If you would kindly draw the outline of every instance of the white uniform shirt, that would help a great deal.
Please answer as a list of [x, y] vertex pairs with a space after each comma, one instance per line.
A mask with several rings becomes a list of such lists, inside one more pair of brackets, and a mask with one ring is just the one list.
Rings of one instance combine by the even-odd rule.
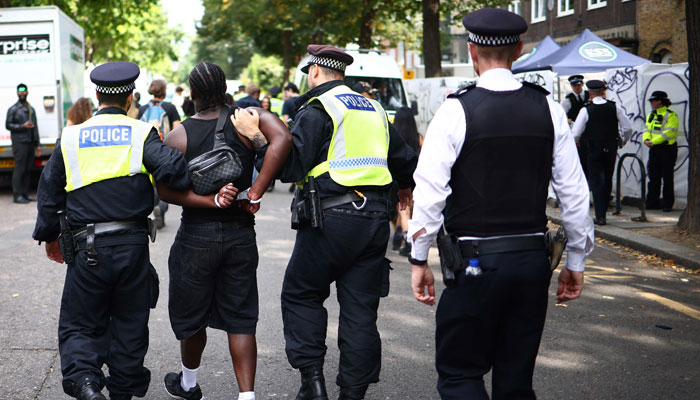
[[[449, 184], [451, 169], [460, 153], [465, 139], [466, 125], [464, 111], [458, 99], [447, 99], [439, 108], [429, 125], [414, 176], [415, 183], [413, 216], [409, 223], [408, 240], [413, 242], [411, 257], [420, 260], [426, 260], [431, 242], [437, 233], [443, 222], [443, 212], [447, 198], [452, 192]], [[589, 215], [589, 189], [579, 162], [575, 143], [571, 134], [566, 115], [560, 105], [548, 99], [549, 106], [555, 132], [553, 152], [552, 185], [558, 197], [562, 211], [561, 216], [568, 238], [567, 251], [567, 268], [574, 271], [584, 271], [586, 256], [592, 252], [594, 246], [593, 225]], [[477, 86], [492, 91], [512, 91], [520, 89], [522, 84], [516, 80], [509, 69], [489, 69], [478, 78]], [[413, 235], [424, 228], [427, 232], [413, 241]], [[503, 117], [507, 116], [506, 109]]]
[[[567, 94], [560, 103], [564, 110], [566, 115], [571, 109], [572, 105]], [[579, 101], [582, 101], [585, 97], [585, 92], [583, 91], [579, 94], [574, 93], [576, 92], [571, 92], [574, 96], [578, 97]]]
[[[631, 124], [624, 111], [617, 103], [616, 105], [616, 112], [620, 130], [619, 134], [625, 144], [630, 138], [633, 132]], [[589, 117], [587, 110], [584, 106], [580, 111], [573, 125], [572, 130], [574, 137], [578, 140], [585, 130]], [[606, 99], [598, 96], [592, 99], [592, 103], [598, 105], [606, 103]]]

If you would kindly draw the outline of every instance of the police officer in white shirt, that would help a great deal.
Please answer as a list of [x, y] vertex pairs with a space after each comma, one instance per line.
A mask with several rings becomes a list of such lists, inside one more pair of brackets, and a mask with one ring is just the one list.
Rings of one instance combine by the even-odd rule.
[[617, 154], [618, 144], [627, 142], [631, 136], [632, 130], [631, 124], [621, 107], [614, 102], [605, 99], [605, 83], [600, 80], [588, 80], [587, 85], [591, 99], [580, 111], [572, 128], [575, 139], [585, 145], [587, 150], [587, 175], [593, 195], [595, 214], [594, 224], [606, 225], [606, 211], [609, 204], [612, 187], [612, 180]]
[[439, 376], [438, 390], [442, 399], [488, 399], [482, 376], [493, 369], [493, 398], [536, 398], [532, 386], [532, 376], [546, 314], [551, 270], [544, 250], [544, 233], [547, 229], [545, 204], [550, 177], [561, 204], [563, 224], [569, 237], [566, 267], [559, 272], [558, 302], [577, 299], [582, 291], [585, 260], [593, 248], [593, 226], [588, 215], [588, 187], [578, 160], [575, 144], [563, 108], [546, 97], [547, 92], [537, 86], [517, 81], [509, 69], [523, 48], [519, 35], [527, 30], [527, 24], [520, 16], [501, 9], [484, 9], [467, 14], [463, 22], [469, 32], [469, 49], [479, 78], [477, 84], [456, 92], [439, 108], [429, 127], [415, 173], [414, 213], [407, 233], [414, 246], [409, 260], [412, 265], [412, 289], [417, 300], [430, 305], [435, 303], [434, 278], [427, 261], [429, 247], [439, 229], [458, 239], [462, 262], [441, 296], [436, 315], [436, 365]]

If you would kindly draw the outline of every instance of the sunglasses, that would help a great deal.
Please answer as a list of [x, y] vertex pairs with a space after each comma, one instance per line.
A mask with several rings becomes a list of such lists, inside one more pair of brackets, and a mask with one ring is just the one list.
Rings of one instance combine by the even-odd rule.
[[26, 92], [27, 90], [27, 88], [23, 87], [21, 87], [17, 89], [17, 92]]

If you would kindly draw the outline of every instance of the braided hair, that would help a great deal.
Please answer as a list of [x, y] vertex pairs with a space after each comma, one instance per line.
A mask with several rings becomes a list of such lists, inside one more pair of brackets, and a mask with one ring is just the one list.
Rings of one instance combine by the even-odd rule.
[[200, 107], [197, 112], [218, 107], [226, 103], [226, 79], [224, 71], [216, 64], [206, 61], [202, 61], [195, 66], [189, 75], [188, 80], [191, 89], [201, 101]]

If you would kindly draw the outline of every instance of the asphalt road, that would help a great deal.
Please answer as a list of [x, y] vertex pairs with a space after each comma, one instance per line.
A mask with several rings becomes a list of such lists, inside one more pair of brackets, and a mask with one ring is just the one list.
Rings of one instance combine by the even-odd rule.
[[[541, 399], [696, 399], [700, 388], [700, 278], [647, 262], [623, 248], [599, 243], [589, 262], [583, 297], [564, 306], [555, 306], [556, 271], [550, 289], [552, 295], [534, 379], [536, 392]], [[0, 187], [0, 358], [0, 399], [66, 399], [62, 391], [56, 336], [58, 314], [65, 266], [48, 261], [42, 248], [30, 239], [37, 213], [34, 205], [13, 205], [10, 189]], [[411, 295], [409, 284], [410, 270], [408, 263], [394, 252], [387, 251], [394, 268], [391, 278], [391, 293], [380, 305], [379, 324], [383, 345], [381, 382], [369, 388], [366, 399], [437, 399], [435, 369], [433, 363], [435, 309], [416, 302]], [[256, 218], [260, 259], [258, 274], [260, 297], [260, 320], [258, 324], [258, 363], [256, 390], [258, 399], [293, 399], [298, 387], [298, 374], [288, 364], [285, 357], [279, 301], [282, 278], [294, 241], [294, 232], [289, 229], [288, 205], [290, 196], [279, 182], [276, 191], [265, 196], [261, 210]], [[150, 346], [145, 365], [152, 371], [152, 381], [146, 399], [166, 399], [161, 380], [167, 372], [179, 370], [179, 346], [170, 329], [167, 311], [167, 258], [179, 221], [179, 210], [174, 206], [167, 215], [167, 224], [151, 247], [151, 260], [161, 277], [161, 297], [150, 319]], [[237, 390], [224, 333], [210, 330], [199, 381], [206, 399], [236, 399]], [[329, 310], [328, 351], [325, 372], [331, 398], [336, 397], [335, 377], [338, 359], [336, 341], [338, 306], [333, 292], [326, 304]], [[433, 249], [430, 255], [434, 273], [438, 253]]]

